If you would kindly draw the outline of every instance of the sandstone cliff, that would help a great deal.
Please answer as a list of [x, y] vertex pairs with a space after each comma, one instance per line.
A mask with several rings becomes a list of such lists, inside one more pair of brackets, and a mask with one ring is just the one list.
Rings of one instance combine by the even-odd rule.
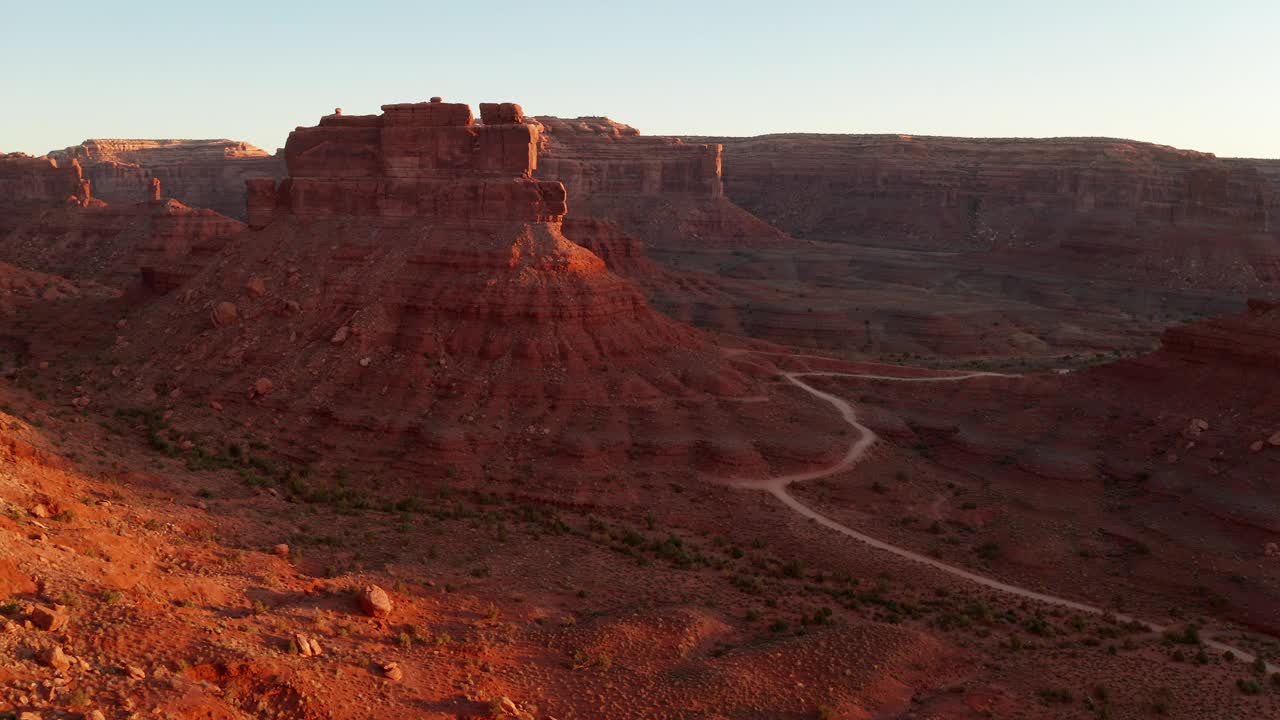
[[[275, 411], [299, 418], [279, 439], [300, 454], [319, 440], [367, 457], [373, 447], [418, 464], [469, 463], [485, 457], [492, 467], [554, 455], [588, 470], [626, 459], [628, 452], [657, 453], [664, 461], [764, 466], [751, 442], [733, 431], [747, 414], [719, 400], [755, 392], [755, 383], [729, 366], [710, 337], [655, 312], [632, 285], [608, 270], [600, 258], [565, 236], [566, 190], [559, 181], [535, 178], [540, 127], [526, 122], [515, 104], [481, 104], [481, 124], [464, 104], [434, 102], [386, 105], [378, 116], [331, 115], [292, 133], [285, 148], [288, 178], [248, 180], [250, 232], [233, 239], [187, 285], [137, 315], [129, 356], [135, 360], [169, 352], [184, 357], [181, 366], [142, 369], [139, 387], [180, 387], [183, 395], [239, 406], [243, 412]], [[709, 444], [690, 428], [711, 418], [721, 438]]]
[[189, 206], [206, 207], [228, 216], [241, 219], [245, 217], [244, 180], [254, 177], [280, 177], [284, 175], [283, 159], [244, 142], [223, 139], [204, 140], [89, 139], [82, 144], [49, 154], [61, 162], [78, 161], [93, 184], [96, 196], [110, 203], [134, 203], [146, 198], [152, 177], [160, 180], [166, 196], [175, 198]]
[[678, 251], [698, 247], [715, 248], [782, 244], [790, 239], [725, 198], [721, 178], [721, 146], [717, 144], [689, 143], [677, 138], [642, 136], [635, 128], [601, 117], [566, 119], [539, 116], [541, 152], [537, 176], [564, 182], [577, 216], [611, 223], [655, 249]]
[[1023, 258], [1052, 270], [1058, 262], [1070, 265], [1070, 272], [1091, 274], [1128, 273], [1131, 281], [1169, 286], [1243, 290], [1280, 282], [1280, 222], [1280, 188], [1274, 163], [1219, 159], [1212, 155], [1133, 141], [1101, 139], [968, 139], [895, 135], [775, 135], [750, 138], [714, 138], [724, 144], [725, 191], [732, 200], [789, 233], [803, 238], [931, 250], [1000, 250], [1010, 263]]
[[21, 153], [0, 154], [0, 231], [11, 228], [25, 219], [32, 213], [54, 207], [88, 204], [91, 200], [90, 186], [83, 177], [80, 165], [76, 161], [59, 162], [48, 157], [34, 157]]

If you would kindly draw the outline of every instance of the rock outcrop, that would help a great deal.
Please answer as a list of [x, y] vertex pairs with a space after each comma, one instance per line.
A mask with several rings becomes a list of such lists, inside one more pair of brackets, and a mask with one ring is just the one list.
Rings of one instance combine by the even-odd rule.
[[566, 119], [539, 116], [534, 121], [540, 129], [541, 156], [537, 176], [564, 182], [577, 217], [610, 223], [656, 249], [678, 251], [689, 248], [776, 245], [790, 241], [787, 237], [725, 198], [721, 178], [721, 145], [686, 142], [678, 138], [642, 136], [635, 128], [601, 117]]
[[[678, 431], [694, 406], [731, 429], [743, 411], [719, 406], [717, 398], [755, 392], [755, 383], [731, 367], [709, 337], [653, 311], [630, 283], [608, 270], [601, 258], [565, 237], [566, 191], [559, 181], [534, 178], [541, 128], [525, 122], [514, 104], [483, 106], [480, 124], [465, 104], [433, 102], [386, 105], [379, 116], [331, 115], [291, 133], [285, 152], [290, 175], [281, 181], [249, 180], [249, 232], [232, 240], [184, 289], [138, 314], [135, 354], [174, 353], [184, 356], [181, 370], [153, 367], [151, 381], [182, 386], [185, 396], [301, 417], [279, 440], [304, 446], [321, 440], [364, 454], [391, 444], [409, 461], [434, 464], [485, 459], [493, 468], [516, 458], [544, 457], [547, 447], [581, 467], [602, 467], [638, 444], [662, 448], [664, 458], [708, 457]], [[732, 452], [760, 462], [751, 446], [726, 429], [723, 441], [744, 444]], [[248, 391], [259, 377], [271, 378], [271, 394]], [[237, 306], [235, 316], [217, 309], [229, 301]], [[660, 416], [665, 405], [680, 415]]]
[[284, 158], [270, 154], [250, 144], [234, 140], [90, 139], [80, 144], [49, 154], [61, 162], [78, 161], [94, 188], [97, 197], [110, 203], [131, 204], [153, 197], [152, 180], [159, 179], [166, 195], [190, 206], [209, 208], [227, 216], [243, 220], [245, 216], [245, 179], [256, 177], [280, 178], [284, 175]]
[[1170, 327], [1164, 334], [1162, 342], [1165, 351], [1196, 362], [1216, 365], [1233, 364], [1280, 371], [1280, 302], [1252, 298], [1245, 313], [1194, 323]]
[[49, 157], [34, 157], [21, 153], [0, 154], [0, 232], [11, 229], [28, 218], [30, 214], [46, 209], [70, 205], [83, 206], [91, 202], [90, 184], [85, 181], [80, 165], [73, 161], [61, 163]]
[[1138, 142], [1103, 139], [971, 139], [890, 135], [772, 135], [750, 138], [696, 138], [724, 144], [724, 170], [727, 196], [753, 213], [797, 237], [930, 250], [998, 250], [997, 262], [1024, 262], [1078, 274], [1112, 276], [1165, 287], [1199, 287], [1239, 291], [1280, 282], [1280, 190], [1275, 163], [1219, 159], [1213, 155]]

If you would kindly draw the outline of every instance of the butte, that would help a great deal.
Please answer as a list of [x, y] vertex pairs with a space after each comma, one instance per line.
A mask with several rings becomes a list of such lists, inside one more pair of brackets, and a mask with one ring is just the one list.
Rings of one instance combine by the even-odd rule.
[[565, 237], [566, 187], [559, 181], [535, 178], [541, 128], [512, 103], [482, 104], [478, 123], [467, 104], [437, 102], [385, 105], [380, 115], [331, 115], [291, 133], [285, 149], [288, 178], [247, 180], [248, 232], [235, 237], [189, 281], [137, 313], [120, 359], [132, 375], [131, 403], [164, 403], [177, 424], [208, 433], [217, 416], [252, 428], [253, 439], [300, 463], [331, 456], [404, 469], [446, 468], [450, 476], [558, 480], [564, 473], [608, 475], [628, 461], [673, 472], [767, 472], [775, 465], [839, 451], [839, 439], [812, 433], [781, 451], [770, 437], [780, 414], [797, 412], [838, 432], [838, 421], [813, 403], [741, 402], [765, 397], [765, 369], [731, 365], [714, 337], [653, 311], [632, 284], [609, 271], [601, 258]]

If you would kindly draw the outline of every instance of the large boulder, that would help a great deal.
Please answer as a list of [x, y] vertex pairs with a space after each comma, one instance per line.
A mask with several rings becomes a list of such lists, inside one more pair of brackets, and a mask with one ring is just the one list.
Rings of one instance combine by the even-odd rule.
[[376, 585], [369, 585], [359, 592], [357, 599], [361, 610], [371, 617], [380, 618], [386, 618], [391, 614], [393, 607], [388, 595], [383, 589]]

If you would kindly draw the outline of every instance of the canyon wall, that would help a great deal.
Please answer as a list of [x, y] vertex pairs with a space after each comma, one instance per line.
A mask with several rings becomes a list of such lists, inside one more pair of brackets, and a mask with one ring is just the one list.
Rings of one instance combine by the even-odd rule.
[[600, 116], [565, 119], [543, 116], [533, 121], [541, 128], [538, 176], [564, 182], [577, 219], [615, 225], [617, 230], [638, 238], [644, 245], [657, 249], [679, 251], [692, 249], [777, 244], [788, 241], [784, 234], [743, 210], [725, 197], [721, 180], [721, 145], [713, 143], [689, 143], [678, 138], [642, 136], [635, 128]]
[[968, 139], [895, 135], [772, 135], [750, 138], [697, 138], [724, 144], [724, 171], [727, 196], [748, 210], [796, 237], [937, 251], [972, 250], [1054, 251], [1044, 262], [1079, 263], [1073, 271], [1108, 271], [1107, 262], [1142, 268], [1137, 283], [1149, 277], [1162, 284], [1240, 290], [1280, 282], [1280, 259], [1275, 248], [1280, 237], [1280, 163], [1221, 159], [1209, 154], [1132, 141], [1101, 139]]
[[207, 207], [227, 216], [245, 219], [244, 180], [256, 177], [282, 177], [285, 171], [283, 159], [244, 142], [230, 140], [92, 139], [49, 155], [63, 162], [78, 161], [93, 184], [96, 196], [110, 203], [133, 203], [147, 198], [152, 177], [159, 179], [166, 195], [177, 199], [189, 206]]
[[21, 153], [0, 154], [0, 229], [13, 225], [29, 212], [71, 204], [82, 205], [90, 201], [90, 185], [84, 181], [80, 165], [73, 161], [61, 163], [48, 157], [34, 157]]

